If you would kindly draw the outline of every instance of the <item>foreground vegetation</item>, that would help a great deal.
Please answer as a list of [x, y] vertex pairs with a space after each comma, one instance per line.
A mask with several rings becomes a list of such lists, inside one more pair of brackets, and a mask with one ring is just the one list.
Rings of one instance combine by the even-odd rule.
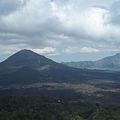
[[120, 105], [119, 103], [115, 104], [107, 104], [97, 103], [93, 103], [86, 101], [65, 101], [61, 101], [57, 99], [53, 99], [49, 97], [43, 96], [4, 96], [0, 97], [0, 120], [119, 120], [120, 118]]

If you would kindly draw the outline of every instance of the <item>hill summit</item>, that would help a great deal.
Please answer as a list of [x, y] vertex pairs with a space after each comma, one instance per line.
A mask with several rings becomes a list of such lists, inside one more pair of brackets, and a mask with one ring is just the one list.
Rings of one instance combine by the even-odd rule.
[[30, 50], [25, 50], [27, 49], [23, 50], [22, 50], [16, 53], [10, 57], [0, 64], [0, 68], [19, 68], [27, 66], [27, 67], [38, 68], [48, 65], [51, 66], [49, 65], [53, 66], [57, 64], [58, 63], [54, 62], [51, 60], [45, 57], [34, 52]]
[[28, 84], [40, 82], [64, 82], [68, 81], [69, 82], [71, 81], [75, 82], [79, 80], [77, 79], [83, 77], [82, 81], [84, 78], [88, 79], [88, 76], [85, 76], [77, 72], [80, 72], [80, 70], [58, 63], [55, 62], [50, 59], [49, 59], [44, 56], [38, 54], [30, 50], [20, 50], [20, 51], [14, 54], [4, 61], [0, 63], [0, 84], [3, 85], [20, 84]]
[[[73, 68], [59, 63], [57, 63], [49, 59], [44, 56], [38, 54], [30, 50], [20, 50], [20, 51], [14, 54], [0, 64], [0, 85], [14, 85], [19, 84], [21, 85], [37, 83], [45, 83], [49, 82], [52, 83], [85, 83], [90, 81], [91, 80], [95, 81], [100, 79], [113, 79], [113, 77], [116, 73], [112, 72], [114, 73], [109, 72], [92, 70], [82, 69]], [[117, 74], [117, 79], [119, 79], [119, 74]]]

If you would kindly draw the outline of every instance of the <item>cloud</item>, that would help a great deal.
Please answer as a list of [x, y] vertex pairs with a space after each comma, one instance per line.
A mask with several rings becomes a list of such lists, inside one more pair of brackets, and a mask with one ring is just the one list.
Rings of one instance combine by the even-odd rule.
[[[103, 49], [107, 49], [112, 46], [114, 46], [114, 50], [119, 49], [120, 41], [120, 33], [119, 35], [120, 27], [120, 1], [108, 0], [100, 1], [102, 0], [90, 0], [90, 2], [87, 0], [76, 0], [74, 3], [73, 0], [10, 0], [12, 1], [5, 0], [1, 0], [0, 3], [0, 49], [4, 53], [11, 53], [20, 49], [29, 48], [38, 52], [41, 54], [50, 55], [59, 55], [58, 50], [60, 47], [62, 52], [67, 53], [92, 53], [99, 52], [99, 48], [95, 47], [99, 45], [99, 44], [108, 46]], [[79, 45], [81, 47], [75, 47]], [[67, 47], [71, 45], [73, 47]]]
[[95, 48], [89, 47], [69, 47], [65, 49], [61, 52], [69, 54], [73, 53], [71, 54], [76, 53], [92, 53], [99, 52], [99, 50]]
[[[104, 24], [105, 20], [105, 16], [108, 11], [99, 7], [90, 7], [97, 4], [92, 1], [91, 4], [86, 4], [86, 0], [85, 1], [81, 0], [82, 1], [76, 0], [75, 4], [70, 0], [64, 1], [66, 2], [56, 0], [52, 2], [48, 0], [44, 0], [44, 3], [42, 0], [38, 0], [32, 1], [34, 0], [29, 0], [29, 1], [23, 8], [16, 11], [15, 12], [1, 18], [1, 24], [5, 26], [4, 27], [3, 32], [13, 33], [29, 37], [30, 36], [34, 37], [36, 40], [38, 36], [41, 39], [48, 41], [48, 37], [53, 37], [57, 35], [60, 36], [63, 34], [68, 37], [68, 42], [69, 44], [69, 40], [74, 39], [80, 40], [81, 39], [95, 39], [101, 37], [106, 29], [106, 27]], [[92, 34], [97, 31], [97, 34]], [[57, 41], [57, 38], [54, 40]], [[42, 40], [39, 41], [42, 42]]]
[[[81, 11], [81, 6], [80, 9], [74, 7], [78, 7], [78, 5], [74, 3], [75, 4], [70, 4], [60, 5], [53, 2], [52, 5], [53, 13], [58, 17], [60, 22], [63, 27], [62, 32], [69, 38], [68, 41], [72, 39], [77, 42], [82, 42], [86, 41], [99, 42], [99, 41], [108, 43], [108, 41], [111, 42], [116, 42], [118, 39], [120, 37], [117, 31], [120, 29], [108, 23], [109, 15], [110, 11], [109, 10], [104, 8], [105, 7], [98, 6], [94, 2], [94, 6], [93, 3], [93, 1], [91, 4], [87, 4]], [[77, 1], [79, 5], [80, 5], [79, 3], [86, 3], [85, 1], [80, 2]], [[71, 3], [70, 1], [67, 3]], [[85, 4], [84, 5], [82, 4], [84, 6]], [[115, 40], [116, 38], [116, 41]]]
[[120, 1], [116, 1], [111, 5], [110, 10], [110, 22], [115, 25], [120, 25]]
[[39, 54], [44, 55], [50, 56], [59, 55], [59, 54], [56, 49], [57, 48], [48, 47], [46, 47], [42, 49], [32, 49], [33, 51]]
[[[43, 0], [45, 1], [39, 0], [34, 0], [36, 1], [30, 0], [29, 1], [26, 5], [22, 8], [6, 16], [2, 16], [0, 21], [0, 25], [3, 26], [0, 28], [1, 34], [5, 34], [4, 35], [3, 37], [9, 34], [9, 36], [11, 39], [8, 38], [11, 44], [14, 38], [14, 36], [12, 39], [13, 34], [15, 35], [17, 40], [15, 41], [19, 40], [17, 41], [21, 40], [21, 42], [28, 44], [31, 46], [34, 46], [39, 44], [42, 47], [47, 45], [48, 41], [52, 41], [57, 43], [57, 42], [56, 38], [51, 40], [50, 38], [52, 38], [55, 36], [57, 36], [57, 33], [56, 32], [58, 28], [57, 27], [59, 24], [59, 20], [58, 22], [57, 17], [52, 14], [51, 7], [49, 0]], [[59, 44], [59, 41], [58, 42]], [[6, 43], [7, 45], [7, 42]]]
[[81, 52], [90, 53], [99, 52], [99, 50], [95, 48], [89, 47], [83, 47], [82, 49], [81, 47]]
[[27, 0], [9, 0], [11, 1], [7, 0], [0, 0], [0, 15], [3, 16], [4, 14], [4, 16], [16, 11], [17, 10], [19, 9], [26, 4]]
[[17, 46], [19, 45], [15, 46], [16, 45], [7, 45], [3, 46], [5, 45], [0, 45], [0, 49], [1, 53], [0, 54], [3, 55], [8, 54], [6, 55], [13, 54], [17, 51], [18, 51], [23, 48], [24, 48], [24, 45], [20, 44], [22, 45]]
[[39, 49], [34, 48], [32, 49], [29, 47], [25, 47], [25, 45], [23, 44], [19, 44], [21, 45], [14, 47], [16, 46], [12, 45], [4, 46], [0, 45], [0, 50], [1, 52], [2, 50], [1, 55], [10, 54], [14, 54], [15, 52], [20, 50], [21, 49], [25, 49], [23, 48], [30, 49], [35, 52], [42, 55], [51, 56], [56, 56], [60, 54], [57, 50], [56, 48], [51, 47], [47, 47]]
[[[45, 0], [43, 3], [42, 0], [38, 1], [39, 0], [32, 1], [34, 0], [30, 0], [22, 9], [18, 10], [15, 12], [11, 14], [10, 14], [7, 16], [2, 17], [2, 19], [1, 19], [4, 23], [7, 26], [5, 26], [8, 31], [8, 32], [12, 32], [25, 35], [38, 35], [42, 30], [42, 33], [46, 32], [46, 30], [50, 27], [51, 29], [51, 26], [55, 24], [50, 21], [55, 20], [52, 17], [50, 8], [50, 4], [49, 4], [48, 0]], [[51, 24], [47, 24], [50, 22], [51, 22]]]

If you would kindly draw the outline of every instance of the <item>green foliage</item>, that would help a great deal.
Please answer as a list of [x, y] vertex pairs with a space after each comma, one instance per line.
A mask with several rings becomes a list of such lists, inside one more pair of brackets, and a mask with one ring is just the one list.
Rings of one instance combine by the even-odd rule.
[[119, 116], [120, 110], [120, 104], [114, 104], [102, 105], [98, 105], [94, 103], [86, 102], [72, 102], [60, 101], [56, 99], [49, 98], [44, 96], [3, 96], [5, 97], [0, 97], [0, 120], [116, 120], [120, 119], [120, 114]]

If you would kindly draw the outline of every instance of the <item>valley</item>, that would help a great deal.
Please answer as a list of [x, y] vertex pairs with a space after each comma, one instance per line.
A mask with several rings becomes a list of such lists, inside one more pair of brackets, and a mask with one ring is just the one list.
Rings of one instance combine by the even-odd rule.
[[[103, 82], [99, 81], [99, 83], [91, 84], [84, 83], [80, 84], [64, 83], [38, 83], [26, 85], [16, 85], [4, 86], [0, 86], [0, 95], [19, 95], [17, 94], [23, 95], [21, 94], [28, 95], [37, 95], [41, 94], [43, 95], [45, 94], [49, 96], [50, 93], [53, 98], [62, 99], [64, 100], [64, 94], [66, 94], [66, 95], [65, 99], [69, 100], [69, 96], [71, 96], [70, 98], [75, 101], [82, 100], [83, 100], [83, 98], [77, 96], [84, 96], [84, 100], [84, 101], [88, 100], [93, 99], [93, 101], [102, 102], [100, 103], [104, 102], [104, 103], [109, 101], [110, 103], [114, 102], [118, 102], [119, 103], [120, 98], [119, 94], [120, 92], [120, 88], [118, 83], [116, 86], [116, 83], [111, 83], [110, 81], [109, 85], [107, 81], [107, 84], [103, 84]], [[59, 97], [59, 93], [61, 94]], [[74, 96], [73, 94], [74, 92]], [[68, 95], [68, 99], [67, 97]], [[113, 96], [115, 97], [112, 97]]]

